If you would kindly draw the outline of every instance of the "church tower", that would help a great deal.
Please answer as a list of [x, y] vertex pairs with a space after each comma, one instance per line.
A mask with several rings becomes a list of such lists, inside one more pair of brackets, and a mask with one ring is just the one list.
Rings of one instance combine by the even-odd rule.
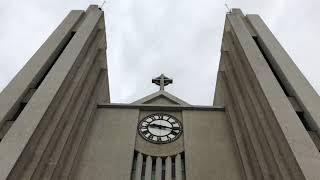
[[258, 15], [245, 15], [238, 9], [233, 9], [226, 17], [221, 49], [221, 56], [213, 106], [198, 106], [192, 105], [167, 92], [164, 88], [174, 82], [163, 74], [151, 81], [159, 87], [159, 91], [128, 104], [110, 103], [107, 62], [106, 57], [106, 39], [104, 13], [98, 6], [92, 5], [85, 11], [75, 10], [70, 13], [4, 90], [0, 95], [0, 180], [91, 180], [212, 180], [216, 179], [227, 180], [318, 180], [320, 176], [320, 108], [320, 99], [318, 95]]

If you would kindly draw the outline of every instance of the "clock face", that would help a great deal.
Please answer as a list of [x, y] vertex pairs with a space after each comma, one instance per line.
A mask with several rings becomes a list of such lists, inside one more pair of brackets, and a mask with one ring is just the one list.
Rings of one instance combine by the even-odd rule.
[[170, 115], [161, 113], [156, 113], [158, 114], [153, 114], [146, 117], [142, 120], [140, 122], [138, 126], [138, 131], [141, 136], [146, 140], [153, 143], [162, 144], [169, 143], [174, 141], [178, 138], [179, 138], [182, 133], [182, 126], [181, 122], [174, 117]]

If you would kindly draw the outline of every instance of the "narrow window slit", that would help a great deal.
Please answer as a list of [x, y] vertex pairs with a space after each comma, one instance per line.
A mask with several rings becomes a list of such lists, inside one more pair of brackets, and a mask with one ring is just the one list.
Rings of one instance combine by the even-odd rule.
[[74, 31], [72, 31], [71, 34], [61, 48], [57, 54], [55, 58], [51, 63], [51, 64], [48, 65], [48, 68], [43, 71], [45, 71], [44, 73], [41, 77], [36, 83], [34, 87], [35, 89], [39, 89], [38, 88], [41, 84], [54, 65], [58, 59], [64, 51], [67, 46], [71, 40], [74, 36], [76, 32]]
[[286, 95], [287, 96], [289, 96], [289, 94], [285, 87], [280, 78], [277, 74], [275, 70], [272, 66], [269, 59], [268, 58], [266, 54], [262, 48], [259, 42], [258, 43], [258, 39], [257, 36], [252, 36], [253, 39], [260, 51], [267, 63], [279, 84], [282, 89]]

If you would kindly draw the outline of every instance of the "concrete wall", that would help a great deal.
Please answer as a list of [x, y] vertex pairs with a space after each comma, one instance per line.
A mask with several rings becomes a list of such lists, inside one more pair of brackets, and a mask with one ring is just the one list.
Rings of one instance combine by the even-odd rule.
[[184, 127], [185, 131], [184, 134], [185, 154], [186, 174], [187, 180], [193, 180], [197, 179], [201, 180], [210, 179], [231, 179], [233, 180], [242, 179], [242, 169], [240, 159], [238, 155], [232, 131], [224, 112], [206, 111], [198, 111], [186, 110], [183, 111]]
[[74, 173], [74, 179], [79, 180], [86, 180], [90, 179], [99, 180], [103, 180], [107, 179], [114, 180], [130, 180], [131, 171], [134, 152], [136, 133], [136, 129], [139, 116], [139, 109], [117, 109], [99, 108], [96, 113], [94, 118], [92, 121], [92, 126], [86, 136], [86, 142], [83, 147], [83, 151], [79, 158], [78, 164], [75, 168]]

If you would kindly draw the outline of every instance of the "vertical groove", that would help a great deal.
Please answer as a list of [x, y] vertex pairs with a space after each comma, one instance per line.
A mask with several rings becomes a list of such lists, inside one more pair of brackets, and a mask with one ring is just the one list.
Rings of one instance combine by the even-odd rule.
[[38, 89], [38, 88], [41, 84], [54, 65], [57, 61], [67, 46], [74, 36], [76, 32], [75, 31], [71, 31], [70, 35], [68, 36], [66, 41], [59, 50], [56, 56], [53, 61], [49, 64], [46, 66], [49, 66], [45, 69], [43, 69], [43, 74], [39, 80], [38, 79], [33, 88], [32, 86], [32, 88]]
[[97, 82], [99, 77], [99, 67], [97, 62], [92, 68], [93, 68], [91, 72], [88, 75], [87, 79], [85, 83], [87, 85], [82, 88], [82, 93], [78, 98], [77, 102], [81, 102], [80, 104], [78, 103], [75, 104], [73, 112], [70, 113], [68, 117], [68, 121], [65, 121], [64, 126], [59, 138], [56, 143], [54, 150], [51, 152], [50, 159], [48, 160], [50, 165], [47, 165], [46, 169], [43, 169], [42, 176], [40, 179], [44, 180], [49, 178], [50, 180], [53, 175], [54, 169], [58, 166], [58, 162], [61, 160], [63, 152], [65, 149], [69, 149], [71, 147], [67, 144], [69, 139], [73, 139], [72, 133], [72, 129], [77, 128], [80, 126], [80, 121], [84, 115], [84, 113], [88, 107], [89, 106], [90, 98], [92, 98], [91, 94], [94, 92], [94, 86]]
[[[102, 71], [99, 76], [99, 79], [92, 96], [93, 96], [84, 116], [82, 121], [83, 121], [81, 125], [76, 133], [76, 138], [70, 148], [66, 148], [68, 149], [68, 151], [64, 153], [66, 154], [67, 158], [64, 162], [62, 167], [58, 165], [56, 170], [56, 175], [57, 177], [52, 179], [62, 179], [61, 177], [65, 178], [66, 179], [70, 179], [73, 177], [73, 173], [76, 168], [76, 164], [78, 164], [80, 158], [79, 158], [86, 141], [86, 135], [92, 126], [94, 121], [93, 117], [94, 117], [96, 111], [97, 99], [100, 97], [97, 95], [99, 91], [99, 86], [104, 79], [104, 72]], [[63, 172], [58, 172], [61, 171]]]
[[282, 155], [281, 155], [277, 145], [276, 145], [274, 133], [273, 129], [271, 128], [270, 121], [267, 116], [265, 111], [259, 100], [258, 95], [258, 90], [255, 90], [252, 82], [254, 81], [248, 72], [251, 70], [246, 68], [245, 69], [245, 64], [235, 60], [233, 60], [234, 65], [232, 66], [236, 67], [238, 76], [241, 82], [249, 85], [241, 86], [245, 95], [244, 99], [248, 105], [249, 109], [252, 109], [255, 114], [257, 120], [254, 122], [259, 123], [261, 131], [266, 139], [266, 142], [263, 144], [267, 144], [268, 151], [266, 151], [272, 155], [267, 159], [272, 162], [269, 164], [275, 164], [275, 166], [271, 165], [272, 167], [277, 169], [276, 173], [280, 174], [285, 178], [292, 178], [288, 172], [287, 166], [281, 159]]
[[247, 136], [248, 136], [247, 132], [243, 130], [243, 124], [242, 120], [237, 117], [237, 109], [231, 105], [235, 104], [231, 94], [229, 85], [227, 83], [226, 86], [226, 91], [230, 97], [226, 98], [226, 103], [228, 104], [226, 113], [227, 112], [229, 116], [233, 130], [235, 134], [237, 143], [240, 153], [241, 159], [245, 173], [245, 178], [249, 180], [253, 180], [257, 178], [257, 177], [261, 177], [261, 173], [259, 168], [257, 164], [257, 161], [255, 155], [251, 152], [253, 151], [251, 147], [252, 146], [248, 141]]
[[263, 177], [268, 179], [269, 169], [264, 152], [264, 150], [261, 146], [261, 144], [258, 133], [258, 129], [255, 128], [252, 121], [252, 117], [251, 119], [248, 114], [249, 114], [247, 109], [245, 107], [245, 103], [244, 105], [242, 94], [240, 94], [240, 91], [233, 73], [232, 72], [232, 67], [228, 66], [226, 66], [226, 77], [227, 77], [232, 90], [232, 92], [234, 95], [235, 100], [238, 104], [239, 111], [241, 116], [243, 117], [244, 127], [247, 132], [248, 132], [249, 136], [249, 138], [253, 147], [254, 152], [256, 156], [260, 169], [263, 174]]
[[[260, 108], [260, 104], [257, 100], [256, 94], [252, 88], [252, 85], [250, 81], [250, 76], [244, 70], [243, 63], [240, 63], [246, 60], [240, 57], [235, 44], [230, 47], [233, 50], [230, 52], [228, 52], [227, 56], [230, 56], [229, 61], [230, 66], [233, 67], [233, 73], [230, 70], [229, 75], [232, 76], [233, 75], [234, 82], [231, 83], [237, 83], [238, 90], [235, 91], [240, 93], [239, 101], [243, 102], [244, 104], [239, 106], [244, 106], [246, 111], [245, 114], [248, 114], [251, 121], [250, 121], [256, 131], [256, 136], [258, 137], [261, 148], [262, 148], [263, 156], [265, 156], [265, 161], [271, 173], [272, 174], [268, 176], [274, 177], [278, 179], [281, 178], [278, 176], [283, 175], [284, 177], [288, 177], [288, 174], [280, 172], [277, 161], [276, 162], [274, 151], [272, 151], [270, 143], [272, 143], [272, 139], [269, 134], [270, 128], [265, 122], [265, 117], [263, 112]], [[246, 84], [245, 86], [241, 84]], [[275, 164], [276, 166], [272, 165]]]

